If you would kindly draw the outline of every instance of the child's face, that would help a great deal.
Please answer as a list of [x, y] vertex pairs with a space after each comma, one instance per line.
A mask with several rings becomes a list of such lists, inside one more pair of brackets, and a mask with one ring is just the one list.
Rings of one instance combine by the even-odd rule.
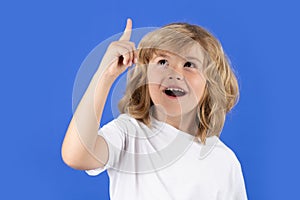
[[204, 59], [204, 54], [199, 44], [194, 44], [190, 49], [179, 55], [170, 52], [162, 51], [153, 57], [150, 61], [147, 72], [148, 84], [150, 95], [153, 102], [156, 106], [162, 107], [165, 113], [170, 116], [180, 116], [196, 109], [196, 107], [203, 95], [206, 82], [202, 72]]

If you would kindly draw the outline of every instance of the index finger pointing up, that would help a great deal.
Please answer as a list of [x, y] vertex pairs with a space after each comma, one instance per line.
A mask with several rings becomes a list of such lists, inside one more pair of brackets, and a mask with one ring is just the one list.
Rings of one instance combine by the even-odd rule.
[[132, 20], [129, 18], [128, 17], [126, 27], [122, 35], [119, 40], [122, 41], [122, 40], [125, 41], [129, 41], [131, 36], [132, 28]]

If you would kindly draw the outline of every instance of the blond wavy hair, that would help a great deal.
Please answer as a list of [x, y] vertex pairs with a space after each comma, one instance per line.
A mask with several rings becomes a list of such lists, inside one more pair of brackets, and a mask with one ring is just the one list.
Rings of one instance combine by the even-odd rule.
[[229, 60], [225, 54], [220, 43], [210, 32], [199, 26], [186, 23], [172, 23], [151, 32], [144, 36], [138, 46], [138, 64], [128, 73], [127, 80], [127, 85], [125, 93], [118, 106], [121, 113], [127, 113], [136, 119], [150, 126], [150, 109], [153, 104], [150, 95], [147, 84], [147, 67], [150, 61], [158, 51], [167, 51], [171, 52], [175, 50], [179, 54], [184, 50], [197, 42], [202, 48], [205, 54], [203, 72], [206, 82], [204, 93], [200, 101], [197, 106], [197, 116], [194, 122], [198, 124], [198, 129], [196, 137], [200, 138], [201, 142], [205, 143], [206, 137], [215, 135], [219, 137], [224, 125], [226, 115], [234, 106], [237, 102], [239, 97], [239, 89], [237, 79], [230, 64]]

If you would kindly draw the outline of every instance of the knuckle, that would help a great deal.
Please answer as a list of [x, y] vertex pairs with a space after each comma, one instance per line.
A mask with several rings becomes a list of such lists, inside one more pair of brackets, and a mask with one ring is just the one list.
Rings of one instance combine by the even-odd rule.
[[110, 45], [114, 45], [113, 46], [118, 44], [118, 41], [114, 41], [110, 43], [112, 44]]
[[129, 59], [129, 54], [127, 53], [123, 55], [124, 59], [127, 60]]
[[133, 49], [136, 49], [135, 44], [134, 42], [131, 42], [131, 45]]
[[108, 48], [114, 48], [118, 46], [118, 42], [114, 41], [110, 43]]
[[128, 51], [129, 53], [128, 49], [123, 49], [122, 51], [122, 55], [127, 56], [128, 56]]

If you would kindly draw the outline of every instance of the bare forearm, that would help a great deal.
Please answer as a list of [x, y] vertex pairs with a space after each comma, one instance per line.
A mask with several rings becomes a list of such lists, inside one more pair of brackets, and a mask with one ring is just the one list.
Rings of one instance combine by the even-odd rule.
[[69, 165], [75, 168], [81, 169], [99, 167], [103, 166], [108, 158], [108, 146], [104, 138], [100, 136], [98, 138], [98, 130], [102, 115], [104, 106], [110, 89], [115, 79], [136, 61], [137, 56], [135, 51], [136, 49], [134, 43], [130, 41], [132, 25], [132, 21], [128, 18], [125, 30], [119, 41], [115, 41], [110, 44], [105, 54], [97, 71], [94, 75], [86, 91], [76, 109], [68, 128], [62, 147], [62, 156], [64, 161]]
[[84, 140], [88, 144], [94, 146], [95, 139], [90, 135], [97, 133], [102, 115], [105, 103], [110, 89], [115, 79], [115, 78], [110, 76], [105, 73], [102, 74], [100, 70], [98, 70], [93, 77], [90, 84], [76, 110], [74, 114], [75, 124], [80, 135]]
[[89, 152], [93, 154], [93, 152], [98, 134], [97, 134], [105, 103], [110, 89], [115, 79], [116, 78], [106, 73], [101, 71], [101, 66], [99, 69], [94, 75], [87, 89], [78, 105], [70, 123], [65, 137], [62, 151], [68, 159], [83, 157]]

